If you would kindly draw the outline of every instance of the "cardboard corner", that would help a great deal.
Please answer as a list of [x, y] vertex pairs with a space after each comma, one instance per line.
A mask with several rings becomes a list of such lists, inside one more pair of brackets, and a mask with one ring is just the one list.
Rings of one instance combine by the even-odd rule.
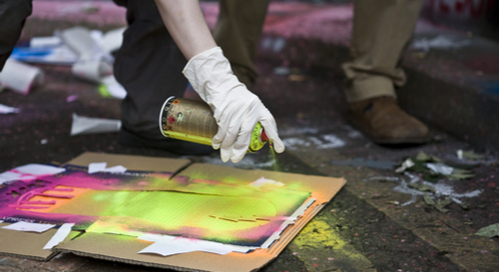
[[[51, 229], [42, 233], [28, 232], [4, 229], [0, 228], [0, 254], [2, 255], [44, 261], [48, 261], [57, 254], [56, 252], [43, 248], [52, 237], [56, 233], [57, 229]], [[77, 231], [72, 231], [64, 241], [68, 241], [81, 233]], [[10, 225], [6, 223], [0, 223], [0, 227]]]

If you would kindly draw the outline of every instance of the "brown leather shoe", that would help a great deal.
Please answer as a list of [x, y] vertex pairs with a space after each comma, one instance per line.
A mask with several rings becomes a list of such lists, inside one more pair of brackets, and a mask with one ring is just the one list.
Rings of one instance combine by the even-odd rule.
[[386, 96], [381, 96], [349, 104], [348, 118], [351, 123], [373, 141], [380, 144], [414, 144], [425, 143], [427, 140], [428, 130], [427, 126], [415, 118], [409, 115], [400, 108], [394, 98]]

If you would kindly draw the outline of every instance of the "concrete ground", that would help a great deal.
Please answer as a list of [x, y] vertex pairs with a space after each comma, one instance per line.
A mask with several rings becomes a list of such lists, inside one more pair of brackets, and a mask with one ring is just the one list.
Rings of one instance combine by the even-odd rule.
[[[315, 5], [296, 3], [272, 3], [258, 54], [258, 67], [261, 75], [255, 90], [276, 118], [281, 136], [287, 147], [286, 152], [273, 161], [268, 149], [246, 156], [242, 163], [228, 165], [241, 168], [274, 169], [276, 163], [280, 171], [339, 177], [345, 177], [348, 183], [330, 203], [307, 225], [278, 258], [265, 267], [261, 271], [498, 271], [498, 237], [489, 238], [474, 235], [479, 229], [498, 222], [498, 43], [469, 34], [420, 21], [416, 33], [416, 40], [429, 41], [441, 35], [455, 43], [466, 40], [465, 46], [411, 50], [406, 53], [403, 62], [409, 76], [408, 84], [399, 93], [401, 105], [430, 125], [432, 140], [426, 145], [391, 148], [374, 144], [346, 122], [342, 75], [338, 65], [347, 58], [352, 12], [351, 5]], [[87, 151], [167, 157], [179, 157], [166, 151], [150, 149], [128, 148], [117, 144], [117, 133], [69, 136], [72, 114], [93, 117], [119, 119], [119, 99], [100, 97], [96, 85], [74, 78], [69, 67], [39, 65], [46, 73], [45, 85], [25, 96], [9, 91], [0, 92], [0, 104], [19, 108], [21, 113], [0, 116], [0, 172], [28, 163], [65, 162]], [[124, 11], [108, 2], [91, 2], [99, 11], [88, 14], [87, 2], [34, 1], [34, 15], [27, 22], [22, 42], [34, 36], [50, 35], [56, 27], [62, 29], [77, 24], [107, 30], [124, 25]], [[160, 271], [156, 269], [63, 254], [47, 262], [0, 256], [0, 271]], [[400, 164], [406, 157], [414, 157], [420, 152], [439, 157], [449, 165], [473, 171], [474, 177], [460, 180], [445, 178], [434, 180], [417, 172], [395, 173], [393, 165]], [[433, 188], [428, 194], [436, 202], [451, 197], [454, 201], [445, 207], [449, 211], [443, 212], [428, 204], [423, 198], [422, 183]], [[215, 22], [217, 11], [216, 3], [203, 3], [209, 26]], [[457, 159], [457, 150], [473, 150], [484, 157], [478, 160]], [[209, 156], [186, 157], [195, 161], [220, 164], [218, 153]], [[67, 102], [66, 97], [77, 94], [77, 101]]]

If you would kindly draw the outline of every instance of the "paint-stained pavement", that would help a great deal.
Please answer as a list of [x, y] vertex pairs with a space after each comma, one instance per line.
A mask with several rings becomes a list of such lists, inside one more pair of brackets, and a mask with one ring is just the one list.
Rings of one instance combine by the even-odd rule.
[[[424, 56], [419, 51], [409, 51], [403, 63], [409, 70], [409, 80], [405, 93], [429, 90], [436, 93], [436, 99], [423, 98], [417, 101], [402, 92], [402, 98], [413, 113], [431, 121], [432, 142], [425, 145], [391, 148], [375, 145], [349, 125], [343, 116], [346, 108], [342, 91], [343, 79], [338, 67], [340, 61], [345, 60], [350, 30], [350, 6], [316, 6], [279, 4], [271, 6], [259, 55], [258, 66], [261, 76], [255, 91], [276, 117], [281, 135], [287, 146], [287, 151], [276, 159], [281, 171], [346, 178], [348, 183], [330, 203], [313, 219], [276, 260], [264, 267], [262, 271], [498, 271], [498, 237], [488, 238], [473, 235], [479, 228], [498, 222], [498, 143], [493, 143], [498, 136], [498, 71], [485, 56], [494, 55], [498, 69], [498, 47], [494, 51], [487, 42], [478, 37], [477, 43], [485, 48], [475, 60], [469, 48], [432, 50]], [[29, 163], [64, 162], [86, 151], [168, 157], [177, 157], [166, 151], [123, 147], [117, 143], [117, 133], [69, 136], [72, 113], [92, 117], [119, 119], [119, 100], [99, 96], [96, 85], [76, 79], [67, 67], [39, 65], [46, 73], [46, 84], [25, 97], [8, 91], [0, 92], [0, 103], [20, 108], [20, 114], [0, 116], [0, 171]], [[452, 196], [456, 201], [448, 206], [449, 212], [443, 213], [426, 204], [420, 191], [408, 188], [408, 183], [424, 184], [422, 177], [395, 173], [393, 169], [384, 169], [361, 166], [339, 165], [339, 161], [349, 162], [386, 161], [401, 163], [405, 157], [414, 157], [421, 151], [439, 157], [448, 164], [472, 169], [476, 177], [464, 180], [442, 180], [430, 184], [437, 191], [429, 194], [437, 200]], [[40, 262], [9, 257], [0, 257], [0, 271], [161, 271], [156, 269], [103, 261], [64, 254], [48, 262]], [[35, 1], [35, 14], [27, 23], [23, 39], [36, 35], [49, 35], [55, 27], [64, 28], [77, 23], [106, 30], [122, 25], [124, 21], [116, 16], [124, 12], [99, 3], [108, 16], [96, 16], [87, 24], [85, 16], [77, 15], [79, 10], [69, 6], [62, 9], [66, 14], [42, 13], [41, 1]], [[234, 167], [274, 169], [272, 158], [266, 149], [255, 154], [251, 154]], [[460, 149], [473, 150], [486, 157], [478, 161], [459, 160], [455, 152]], [[423, 20], [419, 33], [430, 38], [451, 31], [430, 26]], [[204, 6], [209, 24], [213, 24], [217, 9], [210, 3]], [[221, 163], [216, 154], [203, 157], [188, 157], [193, 160], [209, 163]], [[448, 115], [442, 113], [460, 106], [468, 110]], [[496, 81], [496, 95], [488, 93], [491, 81]], [[276, 67], [289, 66], [290, 73], [278, 73]], [[78, 100], [67, 103], [66, 97], [77, 94]], [[434, 106], [434, 111], [419, 106], [426, 102]], [[486, 114], [494, 115], [486, 120], [474, 120]], [[496, 111], [483, 111], [488, 107], [496, 103]], [[479, 126], [490, 125], [480, 131], [474, 126], [474, 121]], [[327, 28], [334, 28], [336, 35], [328, 35]], [[298, 17], [302, 27], [291, 28], [297, 21]], [[456, 31], [453, 37], [467, 37]], [[473, 103], [466, 103], [470, 97], [478, 99]], [[459, 75], [462, 81], [453, 80], [453, 75]], [[488, 86], [485, 92], [478, 90], [481, 86]], [[301, 56], [302, 52], [310, 52], [308, 57]], [[484, 67], [480, 74], [477, 67]], [[464, 128], [469, 134], [463, 135]]]

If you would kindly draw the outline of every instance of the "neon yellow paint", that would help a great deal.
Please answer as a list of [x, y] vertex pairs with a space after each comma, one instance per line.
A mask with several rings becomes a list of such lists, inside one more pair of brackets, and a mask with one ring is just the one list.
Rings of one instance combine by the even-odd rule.
[[[247, 218], [262, 217], [275, 217], [277, 211], [275, 205], [268, 200], [255, 198], [196, 194], [162, 191], [157, 192], [153, 191], [90, 191], [78, 197], [66, 205], [52, 211], [54, 213], [68, 213], [84, 215], [98, 215], [104, 217], [118, 217], [135, 218], [157, 224], [167, 229], [175, 229], [185, 226], [200, 228], [205, 228], [218, 231], [252, 228], [267, 223], [261, 221], [236, 223], [226, 220], [217, 220], [209, 215]], [[100, 221], [107, 222], [105, 218]]]
[[106, 98], [107, 97], [111, 97], [111, 95], [106, 85], [105, 84], [101, 84], [98, 88], [98, 91], [101, 96]]
[[346, 243], [332, 228], [332, 227], [323, 221], [315, 220], [306, 225], [306, 226], [293, 241], [294, 244], [300, 247], [309, 246], [316, 246], [321, 245], [321, 247], [330, 247], [334, 249], [340, 249], [344, 247]]
[[208, 138], [191, 135], [190, 135], [183, 133], [176, 132], [164, 130], [164, 133], [167, 137], [180, 140], [192, 142], [205, 145], [211, 146], [212, 144], [212, 139]]
[[[100, 224], [95, 224], [87, 231], [96, 232], [109, 232], [130, 235], [136, 231], [158, 231], [216, 240], [224, 242], [230, 242], [241, 238], [250, 239], [261, 237], [272, 226], [271, 222], [296, 210], [308, 198], [309, 193], [284, 190], [276, 190], [265, 192], [259, 191], [249, 186], [216, 186], [203, 184], [194, 184], [195, 191], [204, 193], [167, 191], [115, 191], [89, 190], [73, 198], [65, 204], [50, 211], [50, 213], [65, 214], [74, 214], [88, 216], [99, 216]], [[220, 194], [225, 191], [228, 195]]]
[[277, 172], [281, 172], [281, 168], [279, 164], [278, 163], [277, 156], [272, 145], [270, 145], [270, 154], [273, 161], [273, 170]]
[[251, 152], [255, 152], [259, 150], [264, 146], [266, 142], [262, 142], [261, 139], [261, 134], [263, 129], [261, 123], [257, 123], [257, 124], [253, 130], [248, 151]]

